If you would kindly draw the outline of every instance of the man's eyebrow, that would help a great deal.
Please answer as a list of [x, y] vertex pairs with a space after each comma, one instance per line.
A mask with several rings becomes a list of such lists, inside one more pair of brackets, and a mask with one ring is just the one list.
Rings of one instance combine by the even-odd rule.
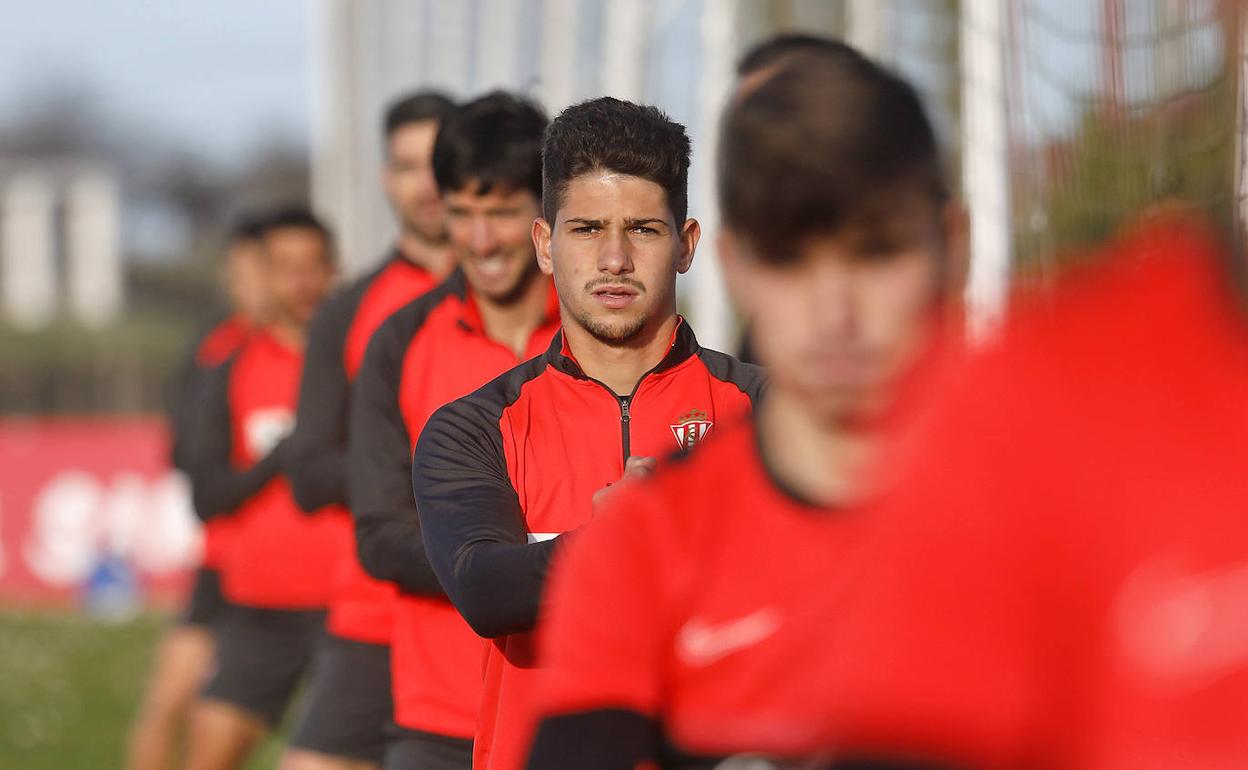
[[588, 226], [602, 227], [606, 222], [607, 220], [583, 218], [578, 217], [576, 218], [570, 218], [564, 221], [568, 224], [578, 224]]
[[626, 227], [632, 227], [655, 224], [666, 225], [665, 219], [651, 217], [653, 218], [627, 218], [624, 220]]

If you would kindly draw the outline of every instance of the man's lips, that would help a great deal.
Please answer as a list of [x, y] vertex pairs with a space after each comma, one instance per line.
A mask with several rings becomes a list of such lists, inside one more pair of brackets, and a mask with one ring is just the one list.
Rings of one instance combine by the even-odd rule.
[[609, 308], [616, 309], [624, 308], [633, 302], [640, 293], [634, 288], [621, 285], [617, 286], [600, 286], [591, 293], [599, 302]]

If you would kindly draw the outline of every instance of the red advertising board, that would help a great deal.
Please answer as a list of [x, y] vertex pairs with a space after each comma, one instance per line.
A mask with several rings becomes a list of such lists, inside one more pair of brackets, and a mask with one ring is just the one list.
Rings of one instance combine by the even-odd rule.
[[0, 419], [0, 603], [73, 606], [85, 600], [105, 569], [133, 578], [139, 601], [166, 605], [181, 596], [200, 555], [201, 535], [190, 504], [189, 487], [184, 477], [168, 467], [168, 435], [162, 420], [152, 416], [91, 419]]

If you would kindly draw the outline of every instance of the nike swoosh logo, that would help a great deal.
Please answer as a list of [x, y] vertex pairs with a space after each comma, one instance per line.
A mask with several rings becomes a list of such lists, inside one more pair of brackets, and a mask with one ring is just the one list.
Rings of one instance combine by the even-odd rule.
[[774, 634], [781, 626], [779, 614], [773, 608], [763, 608], [738, 619], [712, 625], [697, 618], [692, 619], [682, 626], [677, 639], [677, 646], [680, 657], [689, 665], [700, 667], [712, 664], [732, 653], [759, 644]]
[[556, 532], [552, 533], [531, 533], [533, 532], [527, 534], [526, 540], [530, 544], [551, 540], [557, 537], [561, 534]]
[[1195, 573], [1182, 570], [1171, 564], [1153, 563], [1138, 570], [1126, 581], [1118, 599], [1116, 610], [1119, 638], [1126, 657], [1136, 672], [1156, 684], [1169, 687], [1196, 688], [1238, 671], [1248, 671], [1248, 561], [1213, 570]]

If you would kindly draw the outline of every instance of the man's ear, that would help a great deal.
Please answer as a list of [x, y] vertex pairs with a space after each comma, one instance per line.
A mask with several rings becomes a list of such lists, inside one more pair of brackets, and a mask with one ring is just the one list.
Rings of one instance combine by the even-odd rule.
[[535, 249], [536, 257], [540, 270], [547, 275], [553, 275], [553, 263], [551, 255], [552, 226], [543, 217], [539, 217], [534, 220], [532, 227], [532, 238]]
[[701, 235], [700, 225], [696, 219], [689, 218], [684, 223], [680, 231], [681, 251], [676, 266], [677, 274], [685, 274], [691, 267]]

